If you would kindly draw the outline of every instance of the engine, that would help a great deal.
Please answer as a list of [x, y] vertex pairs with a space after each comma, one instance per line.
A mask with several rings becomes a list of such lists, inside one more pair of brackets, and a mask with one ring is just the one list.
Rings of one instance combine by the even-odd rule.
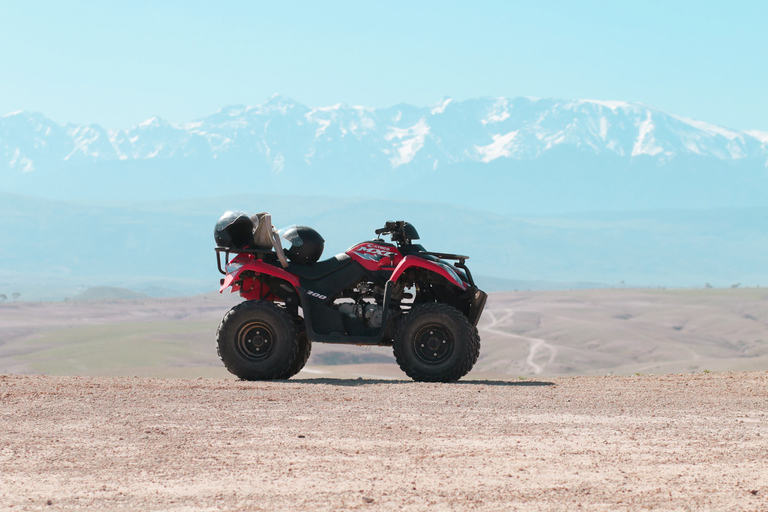
[[383, 310], [383, 288], [372, 283], [368, 282], [360, 282], [353, 290], [352, 296], [354, 303], [347, 302], [336, 305], [339, 312], [362, 321], [368, 328], [378, 328], [382, 326]]
[[338, 309], [341, 313], [346, 314], [352, 317], [355, 317], [364, 322], [366, 326], [373, 328], [377, 328], [381, 326], [383, 313], [383, 306], [362, 301], [355, 303], [344, 303], [339, 305]]

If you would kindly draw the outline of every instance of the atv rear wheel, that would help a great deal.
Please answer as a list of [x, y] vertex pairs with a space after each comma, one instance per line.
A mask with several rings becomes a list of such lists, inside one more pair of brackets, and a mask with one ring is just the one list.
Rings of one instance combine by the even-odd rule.
[[479, 355], [480, 339], [476, 329], [460, 311], [446, 304], [436, 303], [429, 303], [416, 306], [406, 315], [398, 328], [393, 347], [395, 357], [400, 367], [408, 376], [417, 381], [438, 382], [446, 382], [458, 380], [471, 370]]
[[299, 343], [297, 356], [293, 363], [285, 374], [281, 375], [278, 379], [289, 379], [301, 371], [308, 361], [311, 351], [311, 343], [308, 338], [303, 324], [303, 320], [299, 317], [296, 321], [296, 325], [298, 334], [298, 339]]
[[231, 309], [223, 318], [217, 331], [217, 353], [229, 372], [244, 380], [268, 380], [284, 378], [296, 360], [299, 349], [299, 337], [295, 326], [290, 316], [282, 309], [271, 302], [260, 300], [242, 302]]

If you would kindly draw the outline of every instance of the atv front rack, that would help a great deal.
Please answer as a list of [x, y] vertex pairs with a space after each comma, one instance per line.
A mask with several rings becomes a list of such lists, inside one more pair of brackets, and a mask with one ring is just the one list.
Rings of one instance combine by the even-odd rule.
[[468, 256], [445, 253], [434, 252], [424, 251], [419, 251], [420, 254], [422, 254], [434, 256], [440, 259], [453, 260], [457, 260], [461, 263], [470, 258]]
[[449, 260], [457, 260], [458, 262], [453, 264], [454, 266], [461, 269], [465, 272], [470, 284], [474, 287], [476, 287], [476, 285], [469, 269], [466, 265], [465, 261], [470, 258], [468, 256], [445, 253], [434, 252], [424, 251], [420, 251], [419, 254], [427, 255], [436, 257], [440, 259]]
[[275, 258], [277, 258], [277, 254], [271, 249], [240, 249], [225, 247], [216, 247], [215, 249], [217, 256], [217, 266], [220, 273], [226, 275], [227, 273], [221, 263], [221, 254], [224, 253], [225, 257], [224, 267], [230, 262], [230, 254], [239, 254], [244, 253], [256, 255], [259, 259], [269, 259], [271, 254]]

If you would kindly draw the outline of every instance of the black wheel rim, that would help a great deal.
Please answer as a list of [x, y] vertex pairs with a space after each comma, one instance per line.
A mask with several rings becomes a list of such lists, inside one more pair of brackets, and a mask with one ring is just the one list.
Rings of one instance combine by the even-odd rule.
[[438, 364], [443, 362], [449, 358], [453, 352], [454, 348], [454, 341], [449, 331], [445, 327], [438, 324], [432, 324], [423, 327], [417, 331], [416, 335], [413, 340], [414, 347], [414, 351], [419, 360], [428, 364]]
[[238, 331], [236, 342], [236, 348], [239, 355], [247, 360], [255, 362], [268, 359], [272, 354], [274, 350], [275, 340], [274, 334], [270, 326], [262, 322], [248, 322], [241, 327]]

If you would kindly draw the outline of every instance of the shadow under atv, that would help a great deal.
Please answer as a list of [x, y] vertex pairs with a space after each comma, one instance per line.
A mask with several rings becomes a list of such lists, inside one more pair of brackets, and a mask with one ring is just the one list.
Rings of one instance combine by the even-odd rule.
[[[317, 378], [295, 379], [274, 382], [292, 382], [306, 384], [317, 384], [339, 386], [353, 386], [399, 384], [417, 384], [412, 380], [363, 379], [365, 378], [346, 379], [338, 378]], [[472, 385], [499, 386], [534, 387], [543, 386], [554, 386], [554, 383], [545, 381], [521, 381], [485, 380], [461, 380], [443, 384], [471, 386]]]

